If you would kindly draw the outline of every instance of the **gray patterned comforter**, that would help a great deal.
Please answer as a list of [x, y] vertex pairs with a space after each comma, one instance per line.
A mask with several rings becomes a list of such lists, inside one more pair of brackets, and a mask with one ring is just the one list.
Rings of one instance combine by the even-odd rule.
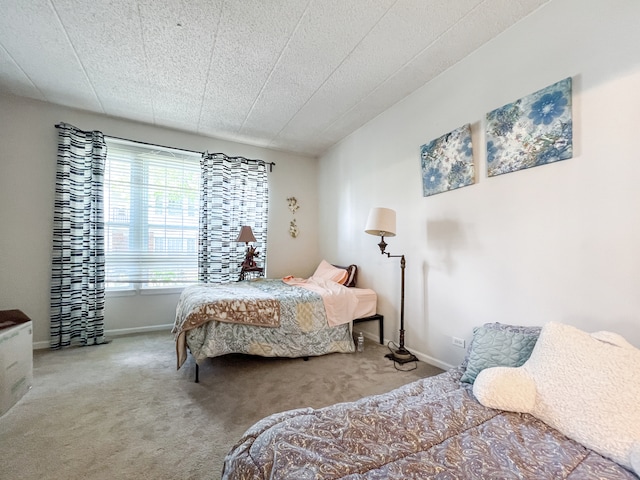
[[575, 442], [530, 415], [505, 412], [486, 408], [476, 401], [469, 386], [459, 382], [462, 370], [458, 368], [437, 376], [417, 381], [385, 394], [367, 397], [355, 402], [338, 404], [320, 409], [304, 408], [272, 415], [252, 426], [232, 449], [225, 459], [223, 480], [258, 479], [345, 479], [533, 479], [537, 480], [580, 479], [638, 479], [633, 473]]
[[[211, 320], [197, 327], [184, 331], [186, 342], [192, 355], [198, 361], [211, 357], [232, 353], [240, 353], [272, 357], [297, 357], [314, 356], [337, 352], [349, 353], [355, 350], [349, 324], [332, 327], [328, 325], [324, 304], [320, 295], [304, 288], [288, 285], [278, 279], [262, 279], [253, 281], [231, 284], [232, 288], [237, 288], [246, 299], [250, 291], [259, 291], [261, 298], [275, 298], [279, 303], [279, 326], [275, 327], [249, 325]], [[206, 300], [206, 294], [196, 303], [191, 295], [182, 295], [178, 305], [174, 333], [181, 331], [180, 327], [199, 303]], [[178, 365], [182, 364], [179, 351]]]

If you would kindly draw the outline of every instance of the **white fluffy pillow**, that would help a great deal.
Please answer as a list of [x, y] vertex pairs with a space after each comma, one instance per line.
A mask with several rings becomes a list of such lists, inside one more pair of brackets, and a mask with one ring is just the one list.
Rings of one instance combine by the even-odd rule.
[[610, 332], [585, 333], [572, 326], [549, 322], [544, 326], [528, 361], [519, 368], [501, 367], [489, 368], [479, 373], [474, 384], [473, 391], [479, 402], [488, 407], [531, 414], [578, 442], [640, 474], [640, 352], [620, 336]]

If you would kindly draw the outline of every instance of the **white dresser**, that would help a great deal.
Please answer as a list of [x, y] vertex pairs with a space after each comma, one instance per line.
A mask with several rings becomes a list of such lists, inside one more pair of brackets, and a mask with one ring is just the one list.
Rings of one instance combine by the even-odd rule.
[[0, 329], [0, 416], [4, 414], [22, 398], [31, 387], [33, 375], [33, 350], [32, 339], [33, 335], [32, 320], [14, 326]]

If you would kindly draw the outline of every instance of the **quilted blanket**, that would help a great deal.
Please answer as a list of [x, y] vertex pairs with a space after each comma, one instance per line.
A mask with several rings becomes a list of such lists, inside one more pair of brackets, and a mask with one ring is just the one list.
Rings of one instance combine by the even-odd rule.
[[226, 322], [269, 327], [277, 327], [280, 323], [280, 314], [279, 303], [272, 293], [267, 292], [260, 288], [261, 283], [255, 282], [240, 282], [224, 284], [201, 284], [189, 286], [183, 292], [177, 305], [175, 332], [191, 329], [211, 320]]
[[577, 479], [638, 479], [634, 474], [612, 461], [571, 440], [531, 415], [506, 412], [483, 407], [474, 397], [470, 386], [458, 382], [463, 370], [458, 368], [437, 376], [420, 380], [385, 394], [368, 397], [355, 402], [338, 404], [320, 409], [304, 408], [272, 415], [252, 426], [236, 444], [225, 458], [223, 480], [260, 479], [461, 479], [533, 479], [538, 480]]
[[230, 353], [242, 353], [266, 356], [291, 357], [311, 356], [334, 352], [351, 352], [355, 350], [348, 325], [332, 326], [328, 324], [323, 298], [319, 294], [297, 286], [291, 286], [278, 279], [262, 279], [252, 281], [218, 285], [199, 285], [188, 287], [183, 291], [176, 309], [176, 318], [173, 331], [176, 337], [176, 347], [179, 369], [186, 359], [187, 344], [196, 361]]
[[225, 284], [201, 284], [189, 286], [182, 292], [176, 310], [176, 318], [172, 332], [176, 335], [178, 359], [178, 369], [186, 358], [185, 332], [213, 320], [222, 322], [237, 323], [267, 327], [278, 327], [280, 323], [280, 305], [274, 294], [260, 288], [261, 282], [238, 282]]

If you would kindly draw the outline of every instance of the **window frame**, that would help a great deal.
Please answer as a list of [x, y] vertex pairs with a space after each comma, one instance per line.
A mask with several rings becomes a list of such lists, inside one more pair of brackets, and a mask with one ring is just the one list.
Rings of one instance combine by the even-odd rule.
[[[182, 291], [186, 285], [198, 283], [197, 265], [198, 261], [198, 251], [200, 176], [200, 153], [104, 136], [107, 146], [107, 156], [105, 168], [104, 198], [105, 206], [105, 259], [107, 274], [105, 283], [107, 296], [120, 296], [174, 293]], [[171, 201], [166, 198], [172, 190], [166, 183], [161, 189], [164, 199], [159, 205], [157, 198], [153, 200], [154, 189], [161, 188], [150, 181], [152, 167], [157, 166], [166, 168], [171, 166], [168, 159], [153, 158], [153, 152], [162, 152], [163, 156], [169, 154], [181, 159], [181, 165], [188, 165], [187, 172], [192, 176], [197, 172], [198, 182], [194, 188], [178, 190], [182, 197], [182, 209], [170, 206]], [[188, 266], [191, 274], [188, 281], [154, 281], [150, 278], [142, 278], [155, 273], [142, 274], [152, 268], [155, 262], [153, 253], [160, 257], [157, 261], [158, 266], [172, 254], [167, 247], [174, 238], [165, 236], [168, 231], [191, 232], [190, 236], [178, 235], [182, 246], [182, 259], [187, 257], [188, 263], [177, 260], [167, 265], [174, 265], [177, 270]], [[129, 216], [124, 222], [112, 221], [112, 209], [116, 208], [111, 201], [111, 189], [117, 181], [111, 181], [110, 161], [124, 161], [126, 156], [129, 161], [129, 174], [128, 211], [124, 209], [123, 217]], [[109, 278], [109, 260], [110, 256], [118, 266], [133, 266], [128, 282], [118, 285], [120, 281]], [[110, 236], [113, 226], [126, 228], [126, 240], [130, 246], [118, 257], [118, 252], [112, 249], [113, 242]], [[178, 224], [166, 221], [177, 213], [182, 216], [182, 223]], [[161, 238], [164, 246], [160, 251], [154, 252], [152, 244]], [[121, 158], [110, 158], [109, 152], [110, 148], [117, 151]], [[164, 232], [164, 237], [153, 237], [154, 228]], [[185, 225], [184, 220], [185, 216], [195, 220], [195, 224]], [[153, 223], [151, 217], [163, 218], [165, 222]], [[146, 151], [149, 159], [140, 158], [146, 154], [141, 151]], [[136, 255], [142, 255], [146, 257], [135, 260]], [[133, 191], [142, 186], [145, 191]], [[128, 155], [123, 155], [122, 151], [128, 151]], [[141, 265], [146, 261], [147, 266]], [[169, 212], [170, 208], [176, 212]]]

